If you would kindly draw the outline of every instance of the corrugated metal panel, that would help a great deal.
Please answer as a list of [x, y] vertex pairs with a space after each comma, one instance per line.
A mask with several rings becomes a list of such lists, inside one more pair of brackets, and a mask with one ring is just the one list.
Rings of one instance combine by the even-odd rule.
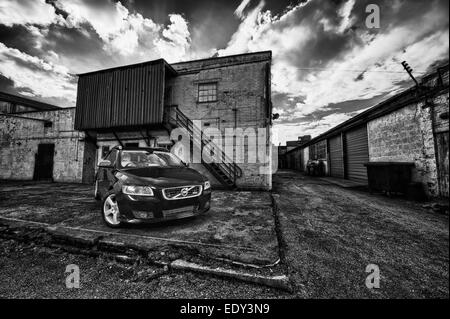
[[161, 60], [152, 64], [136, 65], [129, 68], [121, 68], [86, 74], [79, 76], [75, 122], [75, 128], [79, 130], [98, 129], [159, 124], [163, 122], [163, 106], [165, 71], [165, 63]]
[[343, 152], [341, 134], [336, 136], [329, 139], [329, 143], [330, 165], [330, 175], [333, 177], [344, 178], [344, 165]]
[[366, 124], [363, 126], [358, 128], [350, 131], [346, 133], [346, 151], [348, 179], [360, 182], [367, 182], [367, 172], [366, 167], [363, 165], [369, 161], [368, 141], [367, 128]]

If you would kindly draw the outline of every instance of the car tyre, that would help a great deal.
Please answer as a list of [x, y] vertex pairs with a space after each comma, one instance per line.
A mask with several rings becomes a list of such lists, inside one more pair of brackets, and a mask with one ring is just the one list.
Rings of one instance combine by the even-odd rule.
[[121, 227], [123, 223], [120, 220], [120, 213], [117, 201], [116, 202], [115, 196], [116, 196], [114, 192], [109, 192], [105, 197], [102, 204], [102, 217], [105, 224], [109, 227], [113, 228], [117, 228]]

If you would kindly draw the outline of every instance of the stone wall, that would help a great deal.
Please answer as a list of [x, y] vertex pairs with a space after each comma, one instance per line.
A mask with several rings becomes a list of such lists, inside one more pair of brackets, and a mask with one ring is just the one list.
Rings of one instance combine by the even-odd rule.
[[430, 196], [437, 196], [439, 192], [437, 178], [437, 171], [433, 133], [432, 116], [432, 109], [429, 107], [425, 107], [424, 102], [411, 104], [386, 115], [375, 119], [368, 123], [369, 155], [369, 160], [374, 162], [381, 161], [412, 162], [416, 165], [413, 171], [413, 181], [423, 183], [426, 193]]
[[[73, 126], [75, 108], [61, 110], [53, 111], [22, 113], [17, 116], [12, 116], [0, 115], [0, 179], [29, 180], [33, 179], [35, 162], [35, 156], [37, 153], [39, 144], [48, 143], [55, 144], [53, 172], [53, 177], [54, 181], [63, 182], [83, 182], [84, 146], [84, 133], [80, 132], [74, 131]], [[51, 127], [44, 127], [45, 120], [52, 123]]]

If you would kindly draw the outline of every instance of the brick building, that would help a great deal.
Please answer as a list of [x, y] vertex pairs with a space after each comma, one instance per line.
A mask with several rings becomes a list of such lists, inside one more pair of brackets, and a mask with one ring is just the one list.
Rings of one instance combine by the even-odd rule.
[[[161, 59], [138, 64], [97, 71], [79, 75], [77, 101], [76, 108], [26, 113], [19, 118], [17, 114], [1, 116], [2, 169], [0, 179], [32, 179], [39, 147], [50, 157], [50, 153], [54, 155], [51, 178], [56, 181], [92, 182], [96, 164], [116, 145], [132, 145], [171, 148], [175, 140], [170, 134], [173, 129], [182, 128], [188, 132], [188, 139], [195, 137], [196, 132], [200, 132], [200, 144], [192, 146], [204, 150], [206, 146], [211, 147], [211, 155], [222, 157], [223, 162], [211, 163], [203, 161], [191, 165], [209, 177], [213, 185], [230, 188], [271, 189], [271, 175], [260, 173], [267, 167], [271, 168], [271, 127], [272, 109], [270, 85], [271, 51], [255, 53], [213, 58], [170, 64]], [[265, 155], [256, 162], [240, 161], [235, 157], [230, 158], [224, 151], [227, 146], [237, 152], [239, 139], [243, 143], [244, 158], [259, 152]], [[9, 161], [15, 162], [19, 152], [27, 164], [15, 170], [6, 166]], [[256, 136], [256, 143], [251, 143], [251, 130], [258, 132], [257, 128], [266, 134]], [[224, 144], [213, 143], [218, 132], [224, 137]], [[59, 141], [65, 140], [66, 145], [65, 149], [60, 149]], [[238, 136], [234, 136], [227, 129], [238, 130]], [[8, 133], [13, 127], [17, 128], [12, 135]], [[40, 144], [54, 144], [54, 146], [39, 146]]]
[[426, 194], [430, 197], [449, 197], [449, 121], [448, 117], [449, 99], [449, 68], [448, 64], [421, 79], [420, 86], [408, 89], [360, 114], [313, 139], [302, 146], [287, 152], [286, 159], [289, 168], [305, 171], [308, 160], [320, 159], [324, 160], [328, 176], [347, 179], [363, 184], [367, 183], [367, 172], [364, 164], [368, 162], [409, 162], [415, 164], [412, 173], [412, 180], [422, 184]]
[[0, 92], [0, 179], [23, 180], [52, 180], [66, 182], [89, 182], [93, 179], [89, 175], [93, 175], [93, 161], [89, 162], [88, 150], [84, 138], [84, 133], [74, 130], [74, 122], [75, 108], [63, 108]]
[[307, 135], [303, 136], [299, 136], [296, 141], [286, 141], [286, 146], [278, 146], [278, 164], [279, 164], [278, 168], [282, 169], [286, 168], [291, 167], [295, 169], [300, 169], [301, 165], [301, 159], [298, 153], [296, 158], [292, 157], [293, 156], [286, 157], [286, 153], [292, 150], [300, 147], [305, 144], [311, 140], [311, 135]]

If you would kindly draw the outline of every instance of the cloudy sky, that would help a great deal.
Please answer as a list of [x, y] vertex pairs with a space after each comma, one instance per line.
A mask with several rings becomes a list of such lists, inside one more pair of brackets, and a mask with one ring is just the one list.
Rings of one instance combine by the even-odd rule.
[[[449, 58], [449, 0], [251, 0], [222, 1], [204, 0], [165, 1], [157, 0], [100, 1], [88, 0], [0, 0], [0, 90], [67, 107], [74, 106], [76, 97], [76, 74], [109, 67], [163, 58], [169, 62], [265, 50], [273, 50], [272, 78], [273, 104], [280, 117], [274, 126], [275, 142], [283, 142], [307, 134], [315, 136], [325, 131], [404, 88], [412, 85], [399, 63], [406, 59], [418, 77]], [[367, 5], [375, 3], [380, 7], [380, 28], [370, 29], [366, 27]]]

